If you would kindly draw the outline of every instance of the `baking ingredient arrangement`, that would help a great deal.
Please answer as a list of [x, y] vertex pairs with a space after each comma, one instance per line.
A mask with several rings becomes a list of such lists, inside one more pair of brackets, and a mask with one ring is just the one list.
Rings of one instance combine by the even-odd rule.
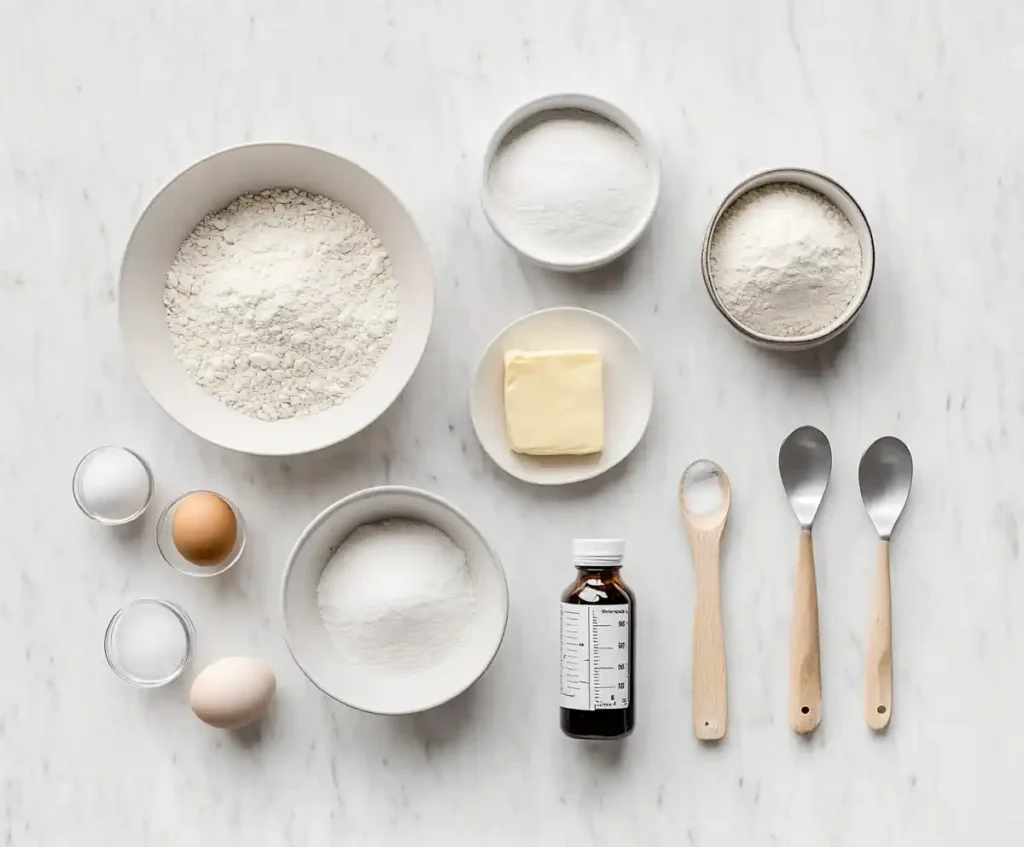
[[[251, 188], [222, 208], [198, 205], [179, 231], [189, 233], [168, 266], [139, 268], [153, 255], [136, 244], [157, 233], [143, 215], [127, 251], [121, 297], [148, 284], [147, 304], [162, 306], [172, 365], [143, 370], [158, 401], [185, 385], [181, 422], [221, 444], [253, 444], [252, 433], [272, 435], [273, 453], [284, 454], [276, 434], [313, 431], [318, 447], [346, 437], [383, 411], [404, 385], [396, 357], [416, 363], [423, 345], [402, 335], [407, 323], [432, 315], [433, 289], [412, 284], [427, 255], [405, 211], [381, 184], [349, 162], [294, 145], [254, 145], [241, 150]], [[289, 650], [309, 679], [332, 698], [382, 714], [402, 714], [438, 705], [460, 694], [486, 671], [503, 638], [510, 601], [501, 563], [480, 532], [456, 507], [425, 491], [383, 486], [359, 492], [329, 506], [302, 533], [285, 568], [281, 602]], [[472, 421], [485, 451], [502, 467], [527, 482], [565, 484], [596, 476], [626, 457], [644, 435], [654, 386], [646, 357], [626, 329], [597, 313], [562, 307], [533, 313], [507, 326], [483, 356], [470, 396]], [[545, 267], [571, 272], [607, 265], [637, 242], [648, 225], [659, 195], [660, 171], [653, 148], [632, 120], [610, 104], [582, 95], [564, 95], [529, 103], [499, 126], [484, 157], [481, 199], [492, 229], [522, 256]], [[787, 168], [755, 175], [730, 193], [709, 224], [700, 262], [709, 298], [738, 333], [759, 344], [794, 350], [829, 341], [850, 326], [871, 289], [875, 251], [866, 218], [846, 190], [822, 174]], [[560, 598], [560, 728], [572, 739], [622, 739], [635, 730], [636, 604], [621, 575], [626, 541], [608, 538], [572, 541], [576, 578]], [[728, 732], [728, 674], [723, 621], [729, 605], [721, 590], [722, 543], [734, 491], [725, 470], [703, 458], [685, 468], [676, 493], [694, 564], [692, 723], [697, 739], [716, 742]], [[796, 733], [811, 733], [822, 719], [822, 678], [812, 526], [831, 476], [831, 446], [822, 431], [803, 425], [785, 439], [778, 454], [780, 478], [799, 525], [790, 669], [789, 723]], [[906, 445], [889, 436], [870, 446], [859, 468], [862, 497], [880, 540], [865, 676], [866, 721], [873, 730], [886, 729], [893, 711], [889, 542], [909, 493], [913, 465]], [[184, 672], [194, 651], [195, 627], [183, 608], [145, 597], [114, 614], [103, 641], [108, 663], [119, 677], [142, 688], [169, 684]], [[156, 546], [169, 564], [190, 577], [218, 577], [242, 559], [247, 535], [240, 508], [221, 493], [195, 489], [170, 500], [156, 523]], [[259, 657], [231, 656], [212, 662], [193, 679], [188, 699], [195, 716], [216, 729], [239, 730], [267, 714], [277, 690], [273, 669]], [[153, 475], [142, 457], [123, 447], [103, 447], [87, 454], [74, 473], [73, 493], [84, 514], [114, 526], [142, 516], [154, 492]], [[259, 156], [298, 160], [307, 189], [313, 161], [330, 174], [322, 194], [285, 184], [260, 184]], [[132, 334], [138, 310], [122, 311], [122, 329]], [[212, 168], [229, 150], [199, 164]]]

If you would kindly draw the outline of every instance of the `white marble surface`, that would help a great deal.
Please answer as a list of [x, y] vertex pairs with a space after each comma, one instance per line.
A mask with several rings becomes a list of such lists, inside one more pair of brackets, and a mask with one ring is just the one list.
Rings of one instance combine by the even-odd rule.
[[[208, 2], [7, 0], [0, 7], [0, 385], [0, 546], [0, 843], [15, 844], [689, 844], [813, 845], [1009, 843], [1023, 821], [1024, 738], [1018, 730], [1024, 648], [1019, 469], [1023, 460], [1020, 308], [1024, 302], [1024, 122], [1015, 103], [1024, 66], [1024, 6], [1014, 2], [596, 0]], [[166, 417], [145, 394], [118, 346], [115, 315], [116, 266], [134, 218], [161, 183], [203, 154], [249, 139], [290, 139], [335, 149], [375, 170], [408, 202], [428, 237], [440, 276], [436, 326], [423, 364], [400, 402], [370, 430], [342, 448], [295, 460], [256, 460], [203, 445]], [[454, 705], [412, 719], [384, 719], [354, 713], [321, 697], [292, 665], [281, 639], [277, 587], [288, 548], [313, 513], [336, 497], [385, 480], [425, 486], [465, 505], [499, 549], [507, 567], [513, 609], [503, 650], [483, 681]], [[584, 89], [618, 101], [650, 129], [664, 157], [664, 197], [652, 233], [623, 268], [588, 279], [562, 279], [521, 266], [488, 230], [477, 201], [479, 157], [492, 126], [523, 99], [558, 89]], [[574, 490], [536, 490], [505, 477], [482, 455], [468, 423], [467, 388], [477, 355], [507, 320], [552, 304], [581, 304], [610, 314], [641, 338], [655, 362], [656, 412], [646, 441], [622, 470]], [[699, 278], [698, 253], [703, 227], [723, 193], [750, 171], [784, 163], [824, 169], [859, 198], [875, 228], [879, 259], [875, 290], [860, 322], [841, 348], [795, 360], [748, 348], [710, 307]], [[569, 538], [619, 532], [630, 541], [626, 575], [639, 597], [638, 731], [624, 746], [591, 748], [560, 736], [557, 709], [557, 595], [570, 579]], [[260, 732], [235, 737], [205, 728], [187, 710], [184, 685], [147, 693], [131, 690], [106, 670], [100, 645], [105, 621], [125, 599], [161, 595], [188, 607], [200, 631], [199, 662], [234, 652], [267, 656], [280, 676], [278, 711]], [[81, 452], [107, 441], [129, 444], [153, 461], [161, 502], [187, 487], [210, 486], [237, 499], [252, 526], [251, 554], [229, 579], [196, 585], [164, 566], [151, 540], [155, 512], [138, 531], [110, 532], [86, 522], [70, 500], [69, 476]], [[727, 541], [724, 584], [731, 692], [730, 735], [717, 749], [694, 742], [689, 725], [692, 572], [674, 498], [678, 472], [697, 456], [715, 457], [733, 476], [735, 510]], [[825, 684], [824, 725], [808, 744], [786, 726], [787, 651], [796, 527], [776, 475], [776, 449], [788, 430], [810, 421], [832, 438], [836, 468], [817, 534]], [[916, 488], [893, 549], [897, 700], [891, 732], [876, 738], [862, 723], [862, 660], [875, 541], [856, 492], [856, 460], [870, 441], [885, 432], [905, 437], [917, 460]]]

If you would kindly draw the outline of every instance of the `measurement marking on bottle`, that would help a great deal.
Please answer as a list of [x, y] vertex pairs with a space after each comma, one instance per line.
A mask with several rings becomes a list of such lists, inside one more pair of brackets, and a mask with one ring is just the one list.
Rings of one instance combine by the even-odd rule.
[[581, 606], [577, 604], [561, 604], [561, 707], [570, 709], [589, 711], [604, 709], [620, 709], [628, 707], [630, 694], [629, 639], [629, 620], [630, 608], [627, 604], [603, 606]]

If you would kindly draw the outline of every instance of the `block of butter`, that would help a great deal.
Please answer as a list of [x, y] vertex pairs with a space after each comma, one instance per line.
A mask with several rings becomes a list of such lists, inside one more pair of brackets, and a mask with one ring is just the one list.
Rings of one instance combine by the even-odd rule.
[[602, 452], [604, 445], [603, 367], [600, 353], [588, 350], [544, 351], [508, 350], [504, 359], [504, 401], [507, 437], [512, 451], [532, 455], [582, 455]]

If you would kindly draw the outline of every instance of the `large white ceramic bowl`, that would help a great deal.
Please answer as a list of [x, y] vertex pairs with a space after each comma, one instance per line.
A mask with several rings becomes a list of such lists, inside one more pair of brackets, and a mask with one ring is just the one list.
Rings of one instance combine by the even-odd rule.
[[[488, 668], [502, 642], [508, 615], [508, 591], [502, 564], [481, 533], [459, 509], [441, 497], [410, 487], [384, 486], [359, 491], [329, 506], [304, 530], [290, 554], [282, 582], [282, 605], [285, 637], [289, 650], [300, 669], [321, 691], [341, 703], [368, 712], [386, 715], [415, 713], [441, 705], [467, 690]], [[342, 541], [360, 525], [395, 518], [419, 520], [438, 527], [466, 552], [475, 594], [473, 623], [460, 646], [428, 667], [399, 680], [368, 667], [348, 662], [336, 650], [321, 620], [317, 603], [317, 590], [322, 571]]]
[[[200, 437], [224, 447], [251, 454], [290, 455], [314, 451], [345, 440], [374, 421], [395, 400], [415, 371], [427, 342], [434, 308], [434, 278], [428, 249], [410, 213], [384, 184], [354, 163], [322, 150], [289, 143], [257, 143], [226, 149], [194, 164], [162, 189], [143, 212], [128, 243], [122, 265], [119, 292], [119, 314], [121, 331], [127, 351], [146, 389], [173, 418]], [[272, 422], [260, 421], [228, 408], [194, 383], [174, 354], [163, 301], [166, 275], [182, 242], [203, 217], [224, 207], [241, 194], [279, 187], [296, 188], [330, 197], [362, 216], [377, 234], [390, 256], [399, 290], [399, 317], [391, 346], [367, 383], [345, 402], [319, 414]]]

